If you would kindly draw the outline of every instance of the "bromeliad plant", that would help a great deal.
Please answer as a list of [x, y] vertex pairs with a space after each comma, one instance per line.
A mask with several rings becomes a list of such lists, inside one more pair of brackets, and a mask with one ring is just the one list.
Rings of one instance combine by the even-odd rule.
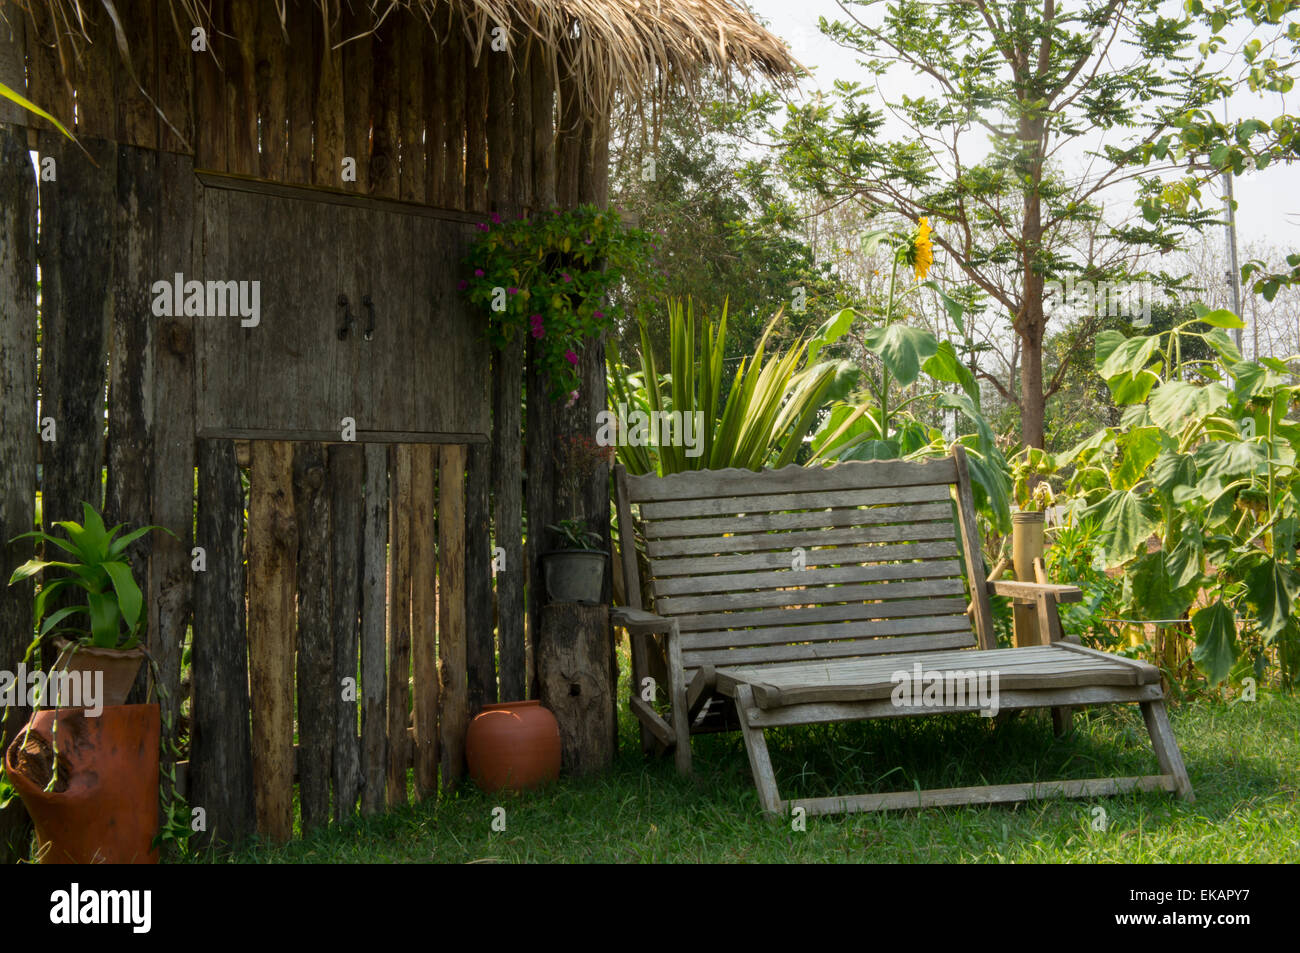
[[[1129, 337], [1112, 330], [1097, 338], [1097, 364], [1118, 404], [1129, 405], [1119, 426], [1104, 429], [1058, 457], [1056, 464], [1076, 468], [1067, 486], [1073, 517], [1095, 519], [1105, 567], [1125, 570], [1121, 604], [1129, 619], [1150, 621], [1188, 619], [1196, 643], [1190, 657], [1212, 686], [1228, 678], [1261, 677], [1273, 656], [1280, 662], [1282, 685], [1293, 687], [1300, 672], [1300, 628], [1291, 610], [1300, 587], [1297, 543], [1300, 531], [1300, 423], [1292, 414], [1300, 393], [1287, 362], [1271, 358], [1245, 361], [1225, 330], [1243, 326], [1235, 314], [1196, 307], [1197, 318], [1158, 334]], [[1213, 351], [1213, 360], [1182, 361], [1182, 344], [1190, 338], [1202, 338]]]
[[648, 232], [626, 226], [617, 212], [586, 205], [570, 211], [554, 210], [513, 221], [503, 221], [500, 214], [477, 226], [484, 233], [472, 246], [464, 263], [470, 275], [460, 282], [461, 291], [488, 315], [487, 335], [493, 346], [502, 349], [530, 337], [535, 341], [534, 350], [547, 376], [551, 398], [576, 400], [579, 382], [576, 366], [586, 344], [617, 325], [613, 294], [633, 271], [648, 281], [655, 247]]
[[[67, 574], [44, 582], [34, 600], [35, 639], [28, 653], [45, 638], [57, 635], [69, 636], [79, 643], [97, 648], [127, 651], [137, 646], [142, 618], [143, 597], [126, 556], [126, 549], [133, 542], [154, 529], [171, 532], [160, 526], [147, 526], [119, 535], [122, 525], [107, 529], [101, 517], [88, 503], [83, 502], [83, 522], [63, 521], [56, 524], [65, 534], [62, 538], [39, 530], [23, 534], [13, 539], [35, 538], [66, 552], [72, 558], [65, 560], [29, 560], [14, 571], [9, 581], [9, 586], [34, 577], [49, 569], [65, 570]], [[49, 612], [54, 597], [62, 592], [76, 590], [84, 593], [84, 602]], [[83, 616], [86, 624], [78, 626], [70, 623], [74, 616]]]

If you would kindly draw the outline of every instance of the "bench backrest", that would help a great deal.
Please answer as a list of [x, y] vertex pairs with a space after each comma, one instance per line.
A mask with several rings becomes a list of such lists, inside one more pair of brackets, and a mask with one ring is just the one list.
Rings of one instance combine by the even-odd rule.
[[[681, 473], [668, 476], [631, 476], [615, 468], [620, 525], [630, 525], [630, 506], [638, 506], [643, 523], [656, 613], [676, 620], [682, 634], [683, 668], [855, 657], [995, 644], [966, 462], [960, 446], [952, 456], [925, 462], [890, 461], [846, 462], [827, 468], [788, 467], [758, 472], [732, 469]], [[629, 603], [641, 609], [634, 561], [623, 553]], [[974, 628], [966, 608], [973, 603]]]

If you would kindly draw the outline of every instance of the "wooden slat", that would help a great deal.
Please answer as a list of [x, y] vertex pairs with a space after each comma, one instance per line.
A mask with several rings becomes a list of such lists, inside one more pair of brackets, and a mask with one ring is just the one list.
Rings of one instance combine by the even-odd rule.
[[842, 490], [831, 493], [821, 490], [792, 493], [774, 493], [640, 504], [642, 518], [649, 520], [685, 519], [695, 517], [714, 517], [730, 514], [752, 514], [804, 510], [820, 511], [872, 506], [873, 523], [908, 522], [951, 518], [950, 491], [945, 483], [931, 486], [889, 487], [861, 490]]
[[1064, 641], [1054, 642], [1052, 647], [1090, 658], [1101, 659], [1128, 666], [1140, 674], [1140, 682], [1145, 683], [1158, 683], [1160, 679], [1160, 670], [1149, 663], [1114, 654], [1101, 652], [1090, 648]]
[[715, 576], [674, 577], [654, 580], [655, 596], [674, 596], [710, 593], [740, 593], [746, 595], [753, 590], [798, 588], [798, 594], [805, 603], [819, 602], [818, 596], [826, 586], [886, 580], [909, 580], [959, 576], [960, 570], [955, 560], [930, 560], [916, 563], [890, 563], [820, 569], [735, 573]]
[[47, 532], [59, 520], [83, 520], [81, 501], [102, 506], [102, 467], [104, 460], [104, 396], [107, 350], [105, 303], [111, 293], [112, 245], [116, 203], [116, 146], [101, 140], [82, 140], [97, 166], [58, 133], [40, 133], [40, 155], [56, 159], [59, 187], [41, 191], [40, 287], [42, 312], [41, 417], [54, 419], [58, 439], [41, 443], [42, 483], [42, 516]]
[[382, 810], [385, 804], [385, 782], [388, 760], [386, 648], [386, 602], [389, 495], [388, 459], [387, 447], [371, 443], [365, 447], [365, 485], [363, 539], [363, 570], [361, 618], [362, 726], [362, 813], [372, 814]]
[[112, 47], [117, 55], [116, 70], [116, 142], [154, 151], [158, 148], [158, 121], [152, 98], [156, 103], [158, 94], [157, 31], [170, 24], [169, 20], [155, 21], [155, 0], [117, 0], [114, 6], [127, 31], [131, 70], [127, 69], [109, 31], [99, 34], [100, 42]]
[[85, 25], [95, 42], [88, 44], [81, 40], [80, 55], [75, 58], [76, 112], [76, 132], [79, 138], [114, 140], [117, 134], [118, 94], [116, 77], [119, 67], [119, 55], [108, 14], [102, 5], [92, 5], [86, 10]]
[[796, 799], [784, 803], [782, 808], [803, 808], [809, 816], [891, 810], [903, 810], [975, 804], [1009, 803], [1058, 797], [1069, 798], [1091, 798], [1137, 791], [1175, 790], [1176, 784], [1169, 775], [1050, 781], [877, 794]]
[[[54, 38], [59, 30], [48, 8], [38, 6], [31, 9], [31, 19], [26, 22], [25, 39], [28, 63], [28, 78], [27, 97], [70, 129], [74, 128], [72, 85], [65, 80]], [[42, 132], [57, 132], [48, 121], [24, 113], [25, 123]], [[23, 18], [11, 17], [11, 21]], [[10, 84], [14, 88], [18, 88], [18, 84]]]
[[195, 63], [208, 55], [193, 52], [189, 23], [171, 17], [171, 0], [153, 0], [152, 4], [157, 24], [156, 42], [158, 71], [155, 99], [169, 123], [156, 119], [160, 149], [168, 152], [192, 154], [195, 144], [193, 113]]
[[339, 17], [331, 7], [329, 16], [323, 17], [313, 4], [309, 4], [319, 23], [316, 31], [320, 44], [316, 51], [317, 81], [314, 107], [314, 125], [313, 182], [319, 186], [337, 187], [341, 185], [342, 160], [346, 142], [344, 133], [345, 117], [345, 95], [342, 51], [335, 48], [341, 39]]
[[409, 683], [411, 671], [411, 526], [413, 500], [411, 444], [390, 447], [391, 496], [389, 542], [388, 699], [388, 759], [386, 777], [386, 798], [389, 806], [407, 803], [407, 769], [410, 762], [407, 733], [411, 711]]
[[294, 635], [298, 529], [293, 516], [293, 455], [291, 443], [259, 441], [253, 443], [248, 512], [249, 536], [248, 570], [250, 690], [254, 703], [252, 713], [252, 746], [254, 787], [258, 832], [278, 842], [286, 841], [293, 835]]
[[987, 586], [982, 549], [973, 499], [970, 476], [964, 448], [960, 443], [954, 445], [952, 460], [958, 476], [958, 513], [967, 579], [973, 599], [975, 628], [981, 647], [985, 649], [995, 648], [997, 644]]
[[675, 616], [681, 632], [719, 631], [754, 626], [783, 625], [797, 625], [809, 623], [942, 615], [952, 614], [964, 611], [966, 599], [932, 599], [909, 601], [905, 600], [870, 603], [794, 608], [786, 608]]
[[652, 521], [646, 524], [646, 534], [649, 539], [665, 539], [670, 537], [743, 535], [752, 534], [775, 535], [781, 531], [798, 529], [862, 526], [861, 541], [884, 541], [897, 542], [913, 540], [952, 538], [954, 533], [951, 521], [897, 523], [888, 525], [874, 525], [880, 522], [871, 509], [838, 509], [822, 511], [729, 516], [709, 519]]
[[820, 625], [781, 626], [705, 633], [683, 633], [683, 647], [692, 651], [710, 648], [769, 645], [796, 642], [813, 642], [843, 639], [871, 639], [951, 632], [968, 632], [971, 624], [963, 612], [957, 615], [940, 615], [917, 618], [828, 623]]
[[369, 166], [369, 194], [397, 199], [400, 192], [400, 61], [398, 31], [398, 16], [389, 16], [386, 22], [373, 34], [372, 57], [371, 111], [372, 119], [372, 148]]
[[840, 642], [795, 644], [719, 650], [687, 651], [683, 653], [683, 664], [689, 669], [707, 664], [718, 667], [814, 659], [838, 659], [877, 654], [924, 652], [972, 646], [974, 642], [969, 631], [876, 640], [863, 639]]
[[334, 649], [331, 634], [331, 538], [329, 495], [326, 488], [325, 451], [320, 443], [303, 442], [293, 445], [294, 505], [298, 528], [297, 701], [298, 743], [304, 754], [299, 770], [299, 800], [304, 831], [329, 823], [330, 788], [336, 707], [340, 693], [334, 681]]
[[[647, 541], [647, 552], [650, 557], [656, 559], [693, 555], [712, 555], [781, 550], [788, 551], [796, 546], [808, 548], [820, 546], [843, 545], [855, 545], [874, 542], [898, 542], [895, 527], [867, 526], [836, 529], [819, 529], [791, 532], [766, 532], [749, 535], [715, 536], [699, 538], [681, 538]], [[922, 526], [943, 526], [944, 530], [925, 531], [933, 537], [952, 538], [953, 531], [949, 523], [937, 524], [918, 524]]]
[[[157, 166], [158, 153], [121, 145], [117, 150], [117, 186], [112, 230], [108, 238], [112, 263], [109, 297], [109, 364], [104, 517], [110, 526], [120, 524], [138, 527], [152, 524], [153, 455], [154, 387], [154, 329], [149, 282], [140, 280], [141, 272], [156, 274], [154, 256], [164, 204]], [[149, 533], [128, 547], [127, 555], [134, 566], [146, 567], [152, 551], [153, 539]], [[149, 642], [150, 650], [161, 650], [171, 670], [179, 670], [179, 646]], [[142, 670], [136, 681], [135, 699], [144, 700], [148, 677]], [[168, 715], [176, 714], [174, 685], [165, 708]]]
[[452, 42], [460, 48], [460, 61], [464, 75], [465, 105], [464, 199], [462, 207], [468, 210], [487, 211], [487, 108], [489, 92], [489, 72], [485, 55], [476, 63], [463, 37], [458, 35]]
[[[676, 615], [706, 612], [718, 612], [738, 609], [857, 602], [874, 599], [900, 599], [927, 596], [954, 596], [965, 592], [961, 579], [941, 578], [898, 582], [822, 587], [814, 589], [776, 589], [756, 592], [726, 593], [686, 596], [667, 596], [656, 600], [657, 610], [664, 615]], [[917, 575], [915, 571], [900, 575], [899, 579], [915, 580]], [[876, 567], [882, 574], [893, 567]]]
[[[290, 48], [282, 27], [277, 4], [263, 3], [257, 7], [258, 26], [253, 40], [257, 64], [255, 83], [260, 145], [259, 174], [266, 179], [285, 182], [288, 172], [289, 124], [288, 95]], [[312, 38], [309, 32], [291, 47], [294, 54]], [[286, 18], [294, 8], [294, 4], [286, 4]]]
[[[895, 705], [890, 698], [858, 702], [834, 702], [799, 704], [771, 710], [754, 707], [747, 712], [752, 724], [767, 727], [818, 724], [870, 719], [932, 716], [937, 713], [935, 707]], [[1020, 709], [1152, 701], [1161, 699], [1160, 686], [1143, 685], [1139, 686], [1093, 686], [1032, 690], [1012, 690], [999, 693], [999, 706], [1002, 711]], [[949, 706], [943, 709], [943, 713], [978, 713], [979, 705]], [[719, 669], [719, 689], [727, 692], [722, 683], [722, 673]]]
[[760, 677], [764, 683], [775, 685], [819, 684], [845, 682], [892, 673], [900, 665], [910, 669], [916, 665], [941, 670], [947, 667], [963, 669], [976, 668], [1005, 670], [1040, 667], [1056, 662], [1077, 669], [1085, 669], [1093, 666], [1049, 647], [1038, 646], [1022, 649], [968, 650], [930, 652], [923, 655], [909, 654], [904, 661], [898, 662], [884, 656], [826, 665], [805, 662], [757, 667], [750, 669], [727, 667], [726, 680], [744, 680]]
[[333, 759], [334, 771], [333, 817], [338, 822], [350, 820], [355, 812], [361, 785], [361, 755], [358, 737], [359, 622], [361, 609], [364, 460], [363, 448], [354, 444], [337, 444], [328, 448], [326, 475], [330, 504], [332, 587], [331, 620], [334, 656], [332, 690], [335, 694]]
[[441, 703], [439, 723], [443, 791], [455, 790], [464, 771], [464, 740], [469, 718], [467, 699], [465, 596], [465, 492], [464, 487], [466, 456], [465, 447], [452, 445], [442, 449], [439, 462], [439, 642], [441, 689]]
[[[152, 522], [164, 526], [174, 534], [153, 533], [149, 573], [149, 640], [157, 660], [167, 715], [179, 710], [183, 642], [190, 619], [195, 574], [190, 566], [193, 537], [196, 448], [194, 432], [194, 317], [155, 318], [148, 314], [154, 324], [153, 411], [152, 443], [153, 451]], [[167, 200], [154, 209], [158, 221], [157, 242], [152, 250], [154, 274], [192, 273], [195, 249], [202, 238], [202, 220], [198, 213], [198, 190], [191, 156], [166, 153], [158, 156], [158, 189]]]
[[416, 795], [422, 799], [436, 794], [438, 761], [437, 718], [439, 691], [437, 668], [437, 611], [436, 592], [437, 578], [435, 486], [438, 449], [428, 444], [412, 447], [411, 595], [414, 734], [414, 762]]
[[290, 34], [289, 44], [285, 52], [287, 65], [286, 90], [288, 116], [286, 181], [302, 185], [314, 182], [313, 147], [316, 86], [319, 80], [318, 50], [317, 44], [323, 35], [320, 9], [315, 3], [299, 0], [287, 6], [286, 13]]
[[356, 160], [356, 181], [340, 181], [340, 186], [350, 191], [365, 192], [369, 181], [371, 86], [373, 78], [372, 39], [369, 33], [372, 15], [366, 5], [343, 3], [341, 7], [341, 35], [346, 44], [341, 49], [344, 98], [344, 154]]
[[501, 698], [509, 700], [525, 698], [524, 584], [525, 570], [521, 528], [523, 524], [522, 449], [522, 407], [523, 345], [517, 346], [494, 352], [492, 468], [494, 502], [495, 545], [503, 550], [504, 570], [496, 574]]
[[444, 60], [445, 108], [443, 127], [447, 164], [441, 204], [451, 208], [468, 209], [483, 209], [482, 205], [467, 205], [467, 175], [465, 157], [468, 118], [467, 103], [468, 96], [466, 63], [468, 51], [460, 23], [455, 21], [449, 26], [453, 32], [441, 48]]
[[[257, 175], [259, 167], [257, 115], [258, 111], [256, 80], [257, 59], [255, 47], [258, 0], [229, 0], [230, 30], [231, 40], [225, 44], [221, 61], [224, 72], [224, 82], [227, 99], [227, 170], [235, 174]], [[215, 37], [209, 37], [209, 43], [216, 43]]]
[[[7, 583], [15, 569], [34, 556], [33, 542], [13, 538], [33, 528], [36, 481], [37, 431], [32, 422], [36, 399], [37, 314], [36, 301], [36, 228], [37, 200], [35, 179], [29, 157], [25, 128], [0, 124], [0, 316], [0, 412], [0, 517], [0, 577]], [[30, 640], [35, 583], [31, 580], [0, 589], [0, 669], [15, 673]], [[0, 863], [15, 863], [29, 855], [30, 825], [20, 803], [13, 802], [0, 813]], [[6, 705], [0, 716], [0, 751], [6, 750], [30, 714], [24, 705]], [[14, 65], [21, 76], [21, 54]]]
[[[871, 546], [807, 549], [803, 557], [805, 567], [844, 566], [858, 564], [931, 559], [954, 559], [960, 554], [954, 541]], [[777, 551], [746, 556], [713, 556], [697, 558], [655, 559], [652, 565], [657, 578], [686, 575], [729, 573], [769, 569], [790, 569], [794, 558], [789, 547]]]
[[[425, 203], [428, 199], [427, 162], [431, 154], [442, 152], [442, 142], [434, 143], [435, 138], [442, 140], [442, 116], [445, 104], [440, 102], [424, 103], [424, 58], [426, 48], [433, 45], [425, 24], [417, 22], [405, 11], [397, 11], [391, 18], [400, 25], [396, 38], [399, 48], [399, 127], [401, 139], [401, 163], [399, 183], [399, 196], [404, 200]], [[428, 123], [428, 135], [426, 139], [426, 119]]]
[[646, 702], [638, 694], [634, 693], [629, 697], [629, 704], [633, 714], [637, 716], [639, 723], [665, 747], [671, 747], [674, 743], [674, 737], [672, 729], [664, 719]]
[[896, 488], [956, 483], [956, 468], [950, 458], [923, 462], [895, 461], [850, 461], [827, 468], [807, 468], [791, 465], [776, 471], [754, 471], [735, 469], [692, 471], [661, 477], [650, 475], [629, 477], [629, 491], [634, 502], [646, 503], [744, 495], [769, 495], [777, 489], [783, 492], [823, 492], [880, 488]]
[[547, 209], [556, 203], [556, 157], [554, 145], [555, 108], [554, 51], [539, 43], [530, 43], [527, 61], [529, 72], [531, 140], [533, 194], [531, 204], [534, 209]]
[[234, 48], [223, 35], [228, 29], [228, 2], [214, 2], [210, 9], [211, 23], [207, 38], [207, 51], [188, 54], [195, 57], [194, 74], [194, 138], [196, 167], [219, 172], [228, 172], [229, 137], [226, 113], [231, 106], [227, 103], [223, 66], [231, 58]]
[[243, 558], [244, 493], [233, 442], [224, 440], [198, 442], [198, 507], [196, 544], [204, 548], [207, 558], [206, 571], [195, 574], [192, 667], [193, 688], [188, 801], [205, 808], [208, 829], [199, 839], [204, 842], [238, 841], [254, 830], [254, 803], [250, 729], [249, 676], [245, 622], [245, 576]]
[[467, 711], [472, 714], [497, 700], [497, 676], [492, 574], [490, 487], [490, 448], [478, 443], [466, 448], [465, 509], [464, 523], [465, 543], [464, 587], [466, 642]]

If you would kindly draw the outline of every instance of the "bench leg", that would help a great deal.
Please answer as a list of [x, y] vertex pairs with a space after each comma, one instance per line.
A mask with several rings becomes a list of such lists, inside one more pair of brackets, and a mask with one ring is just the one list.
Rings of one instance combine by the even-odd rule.
[[1162, 772], [1173, 777], [1178, 795], [1185, 801], [1193, 802], [1195, 798], [1177, 743], [1168, 720], [1163, 701], [1140, 702], [1141, 710]]
[[669, 674], [671, 698], [671, 716], [673, 732], [675, 737], [675, 764], [680, 774], [689, 774], [691, 770], [690, 723], [688, 712], [687, 693], [680, 646], [680, 635], [674, 622], [672, 630], [668, 635]]
[[741, 684], [737, 689], [735, 704], [739, 723], [762, 809], [767, 814], [780, 814], [783, 810], [783, 805], [779, 796], [774, 773], [765, 739], [763, 728], [751, 726], [748, 721], [747, 711], [754, 706], [752, 691], [748, 684]]

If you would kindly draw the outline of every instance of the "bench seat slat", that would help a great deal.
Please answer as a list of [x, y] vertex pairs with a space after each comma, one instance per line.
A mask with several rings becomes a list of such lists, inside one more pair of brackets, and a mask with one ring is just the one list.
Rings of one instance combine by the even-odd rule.
[[[674, 519], [744, 513], [751, 514], [809, 509], [820, 510], [866, 506], [872, 507], [883, 517], [898, 515], [908, 518], [907, 511], [945, 507], [951, 496], [949, 487], [945, 484], [923, 486], [802, 493], [769, 493], [751, 496], [719, 497], [708, 496], [700, 498], [657, 503], [643, 503], [640, 507], [643, 518], [651, 520]], [[930, 504], [929, 507], [892, 504]]]
[[[932, 542], [892, 544], [852, 547], [837, 547], [806, 550], [804, 554], [805, 565], [812, 568], [893, 561], [942, 558], [955, 559], [959, 553], [954, 539]], [[656, 577], [721, 573], [770, 569], [789, 569], [793, 560], [792, 548], [783, 548], [773, 552], [736, 556], [685, 557], [653, 560], [652, 567]]]
[[[909, 565], [907, 573], [899, 573], [891, 578], [909, 581], [884, 582], [803, 589], [774, 589], [750, 592], [719, 592], [697, 595], [657, 596], [656, 603], [658, 614], [670, 617], [683, 614], [732, 610], [736, 609], [818, 605], [838, 603], [859, 603], [865, 600], [955, 596], [965, 594], [965, 586], [961, 578], [934, 578], [917, 580], [919, 572]], [[896, 567], [873, 567], [885, 571]], [[931, 564], [912, 564], [918, 568]]]
[[874, 530], [863, 530], [863, 541], [883, 541], [896, 542], [953, 537], [955, 533], [950, 511], [935, 521], [916, 521], [896, 522], [882, 525], [872, 509], [834, 509], [830, 510], [753, 514], [723, 515], [711, 518], [647, 521], [645, 529], [647, 539], [708, 536], [719, 537], [730, 535], [741, 536], [759, 533], [769, 533], [800, 529], [818, 529], [853, 526], [875, 526]]
[[889, 563], [818, 569], [795, 570], [791, 569], [703, 576], [656, 578], [654, 584], [655, 596], [667, 596], [772, 589], [791, 589], [807, 592], [811, 603], [827, 586], [876, 581], [904, 579], [929, 579], [947, 577], [960, 577], [960, 569], [956, 560], [933, 560], [913, 563]]
[[793, 464], [778, 470], [755, 471], [736, 469], [689, 471], [661, 477], [651, 474], [627, 477], [628, 496], [633, 503], [644, 503], [740, 495], [767, 495], [778, 489], [787, 492], [816, 492], [955, 483], [957, 479], [956, 467], [952, 457], [923, 462], [897, 461], [844, 462], [830, 468], [807, 468]]
[[896, 655], [901, 658], [915, 652], [969, 647], [976, 644], [970, 633], [944, 633], [939, 634], [820, 643], [788, 644], [770, 646], [682, 652], [683, 666], [687, 671], [705, 664], [717, 666], [743, 665], [811, 659], [847, 658], [870, 655]]
[[724, 613], [706, 613], [675, 617], [681, 632], [704, 631], [721, 631], [727, 629], [774, 625], [795, 625], [825, 622], [955, 614], [965, 611], [968, 602], [964, 599], [893, 600], [888, 602], [753, 610]]
[[687, 650], [787, 643], [886, 637], [890, 636], [971, 631], [969, 618], [964, 614], [956, 615], [886, 620], [864, 620], [852, 622], [836, 622], [819, 625], [783, 626], [705, 633], [682, 633], [682, 646]]
[[[742, 553], [781, 550], [787, 551], [796, 546], [804, 547], [921, 541], [920, 536], [913, 538], [911, 533], [901, 534], [898, 527], [854, 526], [855, 527], [791, 531], [713, 535], [705, 537], [677, 537], [662, 539], [648, 538], [647, 553], [650, 558], [667, 558], [691, 555], [730, 555]], [[917, 525], [942, 525], [947, 531], [924, 530], [927, 539], [943, 539], [956, 538], [952, 526], [945, 516], [945, 523]]]

